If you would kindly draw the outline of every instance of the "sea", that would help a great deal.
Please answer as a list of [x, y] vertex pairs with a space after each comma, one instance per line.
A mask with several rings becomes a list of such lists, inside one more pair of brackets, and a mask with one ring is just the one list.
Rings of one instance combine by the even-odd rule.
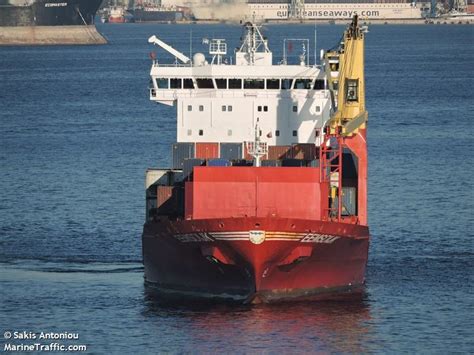
[[[165, 302], [145, 288], [141, 252], [141, 234], [145, 216], [144, 176], [146, 168], [170, 166], [171, 146], [176, 137], [175, 108], [149, 102], [150, 52], [155, 51], [159, 62], [172, 63], [174, 58], [146, 41], [154, 34], [184, 53], [208, 51], [203, 38], [226, 38], [230, 55], [238, 45], [242, 31], [240, 25], [214, 24], [97, 24], [98, 30], [108, 39], [108, 45], [84, 46], [0, 47], [0, 342], [2, 351], [13, 345], [52, 344], [86, 345], [85, 352], [97, 354], [214, 353], [412, 353], [474, 353], [474, 252], [473, 125], [474, 27], [466, 25], [371, 25], [366, 36], [366, 99], [368, 112], [370, 253], [364, 296], [329, 302], [299, 302], [268, 305], [239, 305], [185, 302]], [[332, 48], [340, 42], [343, 25], [281, 24], [262, 27], [277, 62], [282, 58], [284, 38], [309, 38], [307, 53], [312, 64], [322, 48]], [[290, 60], [297, 60], [303, 46], [296, 43], [288, 54]]]

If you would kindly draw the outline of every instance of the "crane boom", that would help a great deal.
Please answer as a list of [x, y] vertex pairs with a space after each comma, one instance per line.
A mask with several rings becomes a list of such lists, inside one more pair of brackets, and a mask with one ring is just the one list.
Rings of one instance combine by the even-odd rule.
[[190, 58], [185, 55], [172, 47], [156, 37], [155, 34], [148, 39], [148, 42], [156, 45], [160, 47], [178, 59], [185, 64], [187, 64], [191, 62]]
[[337, 103], [337, 109], [330, 119], [329, 124], [332, 133], [338, 132], [345, 136], [350, 136], [356, 133], [361, 128], [365, 128], [368, 116], [365, 106], [364, 54], [364, 34], [361, 30], [358, 24], [358, 19], [355, 15], [352, 23], [344, 33], [343, 40], [338, 48], [334, 50], [326, 52], [324, 57], [329, 80], [329, 87]]

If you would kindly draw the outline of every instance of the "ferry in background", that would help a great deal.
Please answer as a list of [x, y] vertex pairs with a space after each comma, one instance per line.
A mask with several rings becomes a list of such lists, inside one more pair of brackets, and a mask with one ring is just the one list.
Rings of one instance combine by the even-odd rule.
[[304, 20], [350, 20], [354, 15], [358, 15], [361, 21], [368, 20], [388, 20], [421, 19], [429, 16], [431, 11], [431, 1], [415, 2], [408, 0], [356, 0], [352, 1], [344, 0], [339, 1], [325, 0], [258, 0], [236, 1], [231, 2], [219, 0], [162, 0], [162, 4], [172, 6], [188, 4], [191, 8], [196, 20], [221, 20], [238, 21], [244, 19], [259, 21]]
[[0, 26], [56, 26], [79, 25], [90, 25], [94, 24], [94, 17], [101, 4], [102, 0], [23, 0], [0, 0]]

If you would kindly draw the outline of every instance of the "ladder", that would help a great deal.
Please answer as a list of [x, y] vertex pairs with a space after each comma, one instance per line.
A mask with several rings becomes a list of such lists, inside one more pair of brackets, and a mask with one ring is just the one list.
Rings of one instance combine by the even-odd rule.
[[[342, 199], [343, 194], [342, 183], [343, 149], [344, 139], [338, 132], [334, 133], [329, 133], [330, 129], [328, 128], [324, 136], [323, 143], [320, 147], [320, 179], [321, 183], [328, 183], [328, 188], [330, 189], [328, 207], [324, 209], [322, 219], [327, 220], [340, 222], [342, 219], [342, 210], [343, 206]], [[333, 205], [337, 197], [337, 206]]]

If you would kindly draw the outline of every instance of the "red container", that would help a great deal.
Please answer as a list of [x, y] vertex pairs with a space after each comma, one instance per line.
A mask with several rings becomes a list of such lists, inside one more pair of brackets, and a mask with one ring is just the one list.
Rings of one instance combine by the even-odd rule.
[[219, 144], [217, 143], [196, 143], [195, 150], [195, 158], [202, 159], [208, 159], [219, 158]]
[[193, 197], [193, 182], [187, 181], [185, 183], [185, 208], [184, 215], [185, 219], [192, 219], [193, 215], [193, 202], [194, 204]]
[[292, 158], [292, 147], [290, 146], [269, 146], [268, 149], [268, 160], [279, 160]]
[[262, 167], [258, 168], [252, 167], [195, 167], [192, 187], [186, 183], [186, 217], [196, 219], [243, 217], [275, 217], [317, 220], [321, 218], [321, 189], [319, 175], [319, 168], [296, 168]]
[[[254, 160], [254, 157], [248, 153], [247, 146], [248, 145], [244, 144], [244, 159], [246, 160], [250, 160], [248, 161]], [[264, 160], [268, 159], [268, 152], [266, 155], [262, 156], [262, 158], [260, 158]]]
[[315, 144], [294, 144], [292, 148], [292, 152], [291, 154], [294, 159], [310, 160], [314, 160], [319, 158], [317, 155], [317, 149]]
[[177, 214], [179, 210], [179, 203], [178, 188], [171, 186], [163, 186], [159, 185], [161, 186], [157, 186], [157, 209], [159, 215], [170, 215]]

